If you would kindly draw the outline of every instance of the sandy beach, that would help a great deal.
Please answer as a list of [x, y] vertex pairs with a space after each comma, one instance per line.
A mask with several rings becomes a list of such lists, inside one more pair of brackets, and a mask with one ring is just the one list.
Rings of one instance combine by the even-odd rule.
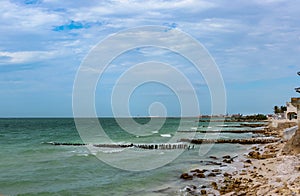
[[[252, 145], [247, 153], [238, 157], [222, 157], [224, 162], [230, 160], [226, 163], [234, 166], [235, 170], [229, 170], [224, 169], [220, 170], [208, 171], [209, 175], [207, 175], [207, 171], [199, 169], [194, 169], [187, 173], [186, 174], [210, 179], [210, 187], [202, 186], [199, 187], [195, 186], [185, 187], [185, 192], [189, 195], [228, 195], [226, 196], [242, 195], [300, 195], [300, 155], [296, 149], [290, 145], [293, 138], [289, 140], [284, 139], [284, 130], [291, 127], [295, 126], [297, 122], [274, 122], [270, 121], [269, 125], [265, 129], [265, 136], [272, 136], [281, 138], [280, 141], [273, 143]], [[187, 177], [188, 180], [188, 176], [181, 176], [181, 178]], [[273, 127], [275, 123], [276, 127]], [[214, 178], [211, 177], [217, 176]]]

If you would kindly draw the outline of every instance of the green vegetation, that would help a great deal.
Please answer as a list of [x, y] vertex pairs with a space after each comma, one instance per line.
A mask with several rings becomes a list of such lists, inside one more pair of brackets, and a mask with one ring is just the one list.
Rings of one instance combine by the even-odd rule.
[[267, 116], [262, 114], [257, 114], [255, 115], [250, 115], [245, 117], [247, 121], [248, 120], [259, 120], [257, 121], [262, 120], [267, 120]]
[[267, 116], [263, 114], [253, 114], [255, 115], [250, 115], [244, 116], [234, 117], [234, 120], [237, 121], [258, 121], [267, 120]]
[[277, 106], [274, 106], [274, 112], [275, 114], [284, 113], [284, 111], [287, 111], [287, 107], [285, 106], [279, 106], [281, 107]]

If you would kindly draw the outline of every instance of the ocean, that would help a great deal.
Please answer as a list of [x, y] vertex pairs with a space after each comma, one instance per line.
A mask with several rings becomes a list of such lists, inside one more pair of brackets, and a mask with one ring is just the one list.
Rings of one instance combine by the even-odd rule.
[[[0, 122], [0, 195], [156, 195], [181, 195], [184, 187], [190, 183], [179, 178], [182, 173], [194, 168], [217, 167], [205, 164], [210, 160], [209, 156], [221, 157], [225, 155], [233, 155], [245, 152], [249, 146], [236, 144], [216, 144], [205, 154], [199, 152], [199, 146], [194, 145], [184, 151], [173, 161], [154, 169], [143, 171], [129, 171], [114, 167], [99, 159], [96, 151], [117, 157], [124, 154], [123, 149], [109, 149], [93, 147], [94, 151], [84, 146], [50, 145], [54, 142], [69, 143], [83, 143], [72, 118], [2, 118]], [[113, 118], [100, 118], [99, 121], [108, 136], [117, 144], [142, 143], [160, 144], [167, 142], [176, 134], [180, 121], [184, 121], [185, 129], [190, 130], [224, 130], [228, 129], [217, 122], [210, 126], [207, 122], [199, 122], [186, 118], [168, 118], [160, 129], [145, 136], [138, 136], [124, 131]], [[253, 137], [253, 133], [223, 133], [219, 134], [209, 133], [213, 136], [223, 138], [248, 138]], [[136, 167], [151, 161], [151, 159], [140, 157], [136, 160]], [[164, 155], [164, 150], [135, 149], [141, 153], [150, 151]], [[140, 118], [135, 120], [142, 125], [146, 124], [150, 119], [146, 118]], [[210, 183], [208, 179], [199, 179], [198, 185]], [[206, 137], [204, 133], [198, 133], [193, 137], [198, 138]], [[225, 125], [239, 125], [237, 123], [225, 123]], [[233, 126], [229, 129], [243, 129], [243, 128]], [[119, 161], [126, 162], [126, 157], [122, 157]], [[186, 133], [181, 133], [180, 137], [185, 137]]]

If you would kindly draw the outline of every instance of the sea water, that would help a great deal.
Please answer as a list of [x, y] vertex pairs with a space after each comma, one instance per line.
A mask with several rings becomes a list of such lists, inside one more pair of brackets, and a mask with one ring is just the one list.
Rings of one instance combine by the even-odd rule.
[[[135, 172], [116, 168], [109, 165], [100, 160], [95, 156], [95, 152], [90, 151], [86, 146], [69, 146], [51, 145], [51, 142], [82, 143], [81, 139], [72, 118], [56, 118], [17, 119], [9, 118], [0, 120], [0, 195], [161, 195], [180, 194], [180, 190], [189, 183], [178, 178], [182, 173], [194, 168], [201, 168], [206, 167], [205, 162], [211, 155], [219, 157], [226, 155], [237, 154], [244, 151], [248, 147], [237, 144], [216, 144], [206, 153], [202, 155], [199, 151], [199, 146], [194, 146], [188, 150], [186, 150], [175, 160], [161, 167], [152, 170]], [[99, 121], [108, 136], [116, 143], [161, 143], [168, 142], [170, 138], [176, 134], [180, 121], [185, 121], [185, 129], [194, 130], [207, 130], [209, 129], [218, 130], [223, 126], [218, 126], [219, 122], [209, 126], [207, 122], [196, 122], [190, 119], [168, 118], [161, 128], [157, 131], [152, 131], [150, 135], [144, 136], [137, 136], [124, 131], [113, 118], [100, 118]], [[245, 138], [254, 136], [250, 133], [235, 134], [233, 133], [221, 133], [217, 137], [226, 138]], [[142, 118], [135, 120], [142, 125], [147, 124], [149, 118]], [[110, 153], [122, 153], [122, 149], [106, 149]], [[208, 179], [199, 179], [199, 184], [205, 184]], [[206, 137], [202, 134], [198, 134], [193, 137], [200, 138]], [[181, 133], [181, 137], [185, 138], [185, 133]]]

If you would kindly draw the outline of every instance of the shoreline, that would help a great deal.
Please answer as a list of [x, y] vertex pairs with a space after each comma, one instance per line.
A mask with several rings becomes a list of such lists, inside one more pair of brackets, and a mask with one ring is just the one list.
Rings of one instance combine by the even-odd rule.
[[[181, 195], [224, 195], [228, 196], [241, 195], [300, 195], [300, 154], [292, 155], [288, 155], [282, 151], [288, 140], [284, 139], [284, 130], [295, 125], [295, 122], [275, 122], [276, 127], [274, 127], [274, 121], [270, 121], [268, 126], [265, 129], [266, 136], [272, 136], [280, 138], [280, 140], [276, 142], [265, 144], [251, 144], [245, 154], [239, 154], [238, 157], [223, 156], [223, 162], [230, 165], [231, 170], [220, 167], [211, 171], [204, 171], [199, 168], [193, 168], [188, 172], [184, 173], [179, 177], [185, 180], [189, 180], [191, 185], [181, 189]], [[210, 186], [195, 186], [191, 176], [199, 178], [209, 178], [210, 182]], [[218, 157], [212, 157], [213, 159]]]

